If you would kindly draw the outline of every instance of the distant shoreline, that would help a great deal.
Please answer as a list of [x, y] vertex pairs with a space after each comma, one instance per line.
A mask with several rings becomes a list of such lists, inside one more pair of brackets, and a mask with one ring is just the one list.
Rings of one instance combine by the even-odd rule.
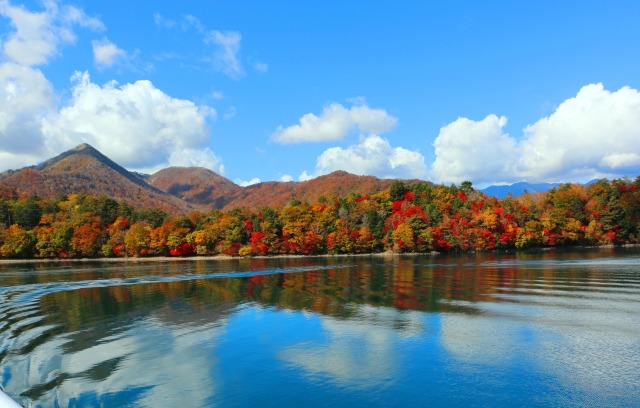
[[267, 256], [248, 256], [244, 257], [238, 256], [221, 255], [177, 257], [171, 256], [141, 257], [118, 257], [96, 258], [41, 258], [19, 259], [0, 259], [0, 265], [7, 264], [24, 264], [47, 263], [93, 263], [97, 262], [116, 263], [166, 262], [181, 261], [198, 261], [202, 260], [209, 261], [232, 260], [269, 259], [291, 259], [314, 258], [345, 257], [387, 257], [410, 256], [434, 256], [440, 254], [440, 252], [433, 251], [422, 253], [415, 252], [407, 253], [381, 252], [379, 253], [354, 254], [324, 254], [310, 255], [286, 254]]
[[[375, 257], [389, 257], [387, 258], [402, 257], [433, 256], [445, 254], [464, 254], [456, 252], [442, 252], [432, 251], [430, 252], [411, 252], [403, 253], [387, 252], [356, 254], [325, 254], [309, 255], [287, 254], [267, 256], [246, 256], [246, 257], [223, 255], [178, 257], [168, 256], [144, 257], [118, 257], [96, 258], [42, 258], [20, 259], [0, 259], [0, 265], [25, 264], [40, 264], [49, 263], [53, 264], [68, 263], [94, 263], [98, 262], [109, 263], [133, 263], [158, 262], [211, 261], [238, 260], [265, 259], [289, 259], [322, 258]], [[624, 244], [619, 245], [579, 246], [555, 247], [545, 247], [522, 249], [510, 249], [504, 250], [482, 251], [482, 253], [496, 253], [541, 252], [556, 250], [587, 249], [610, 248], [625, 248], [640, 247], [640, 244]], [[470, 251], [465, 254], [471, 254], [477, 252]]]

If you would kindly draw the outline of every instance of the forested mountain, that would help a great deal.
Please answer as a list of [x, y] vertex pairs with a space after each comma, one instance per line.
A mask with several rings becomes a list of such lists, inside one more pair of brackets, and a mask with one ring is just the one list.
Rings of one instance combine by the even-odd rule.
[[[230, 209], [238, 207], [258, 208], [262, 206], [283, 207], [293, 199], [311, 203], [316, 202], [322, 197], [329, 198], [336, 196], [343, 197], [349, 194], [364, 195], [383, 191], [389, 189], [394, 180], [381, 179], [371, 176], [360, 176], [341, 171], [335, 172], [303, 182], [265, 182], [249, 186], [237, 191], [235, 196], [223, 208]], [[414, 184], [422, 181], [416, 180], [403, 180], [407, 184]]]
[[97, 196], [104, 196], [118, 200], [125, 200], [137, 208], [156, 207], [173, 214], [185, 213], [194, 210], [193, 206], [161, 190], [150, 185], [135, 173], [130, 172], [108, 158], [88, 144], [82, 144], [38, 165], [0, 174], [0, 190], [7, 191], [13, 191], [20, 196], [37, 196], [43, 198], [52, 198], [62, 194], [85, 193]]
[[[185, 214], [193, 210], [228, 209], [239, 207], [257, 208], [261, 206], [282, 207], [293, 199], [310, 202], [314, 202], [323, 197], [344, 196], [349, 193], [370, 194], [388, 189], [393, 181], [369, 176], [361, 176], [339, 171], [304, 182], [266, 182], [246, 187], [242, 187], [208, 169], [196, 167], [172, 167], [161, 170], [149, 176], [128, 171], [89, 145], [83, 144], [38, 165], [0, 174], [0, 197], [37, 195], [42, 198], [52, 198], [60, 194], [83, 193], [106, 197], [118, 200], [124, 199], [136, 208], [158, 207], [174, 215]], [[406, 184], [414, 184], [420, 180], [406, 180]]]
[[170, 167], [159, 171], [147, 177], [146, 180], [149, 184], [161, 190], [173, 195], [190, 203], [212, 208], [222, 208], [239, 195], [242, 188], [229, 180], [208, 169], [197, 167]]
[[[209, 170], [195, 167], [186, 168], [176, 167], [172, 167], [162, 170], [146, 178], [147, 182], [153, 186], [176, 196], [192, 204], [209, 208], [230, 209], [240, 207], [257, 208], [263, 206], [282, 207], [293, 199], [309, 202], [314, 202], [323, 197], [344, 196], [350, 193], [365, 194], [383, 191], [389, 188], [393, 180], [381, 179], [370, 176], [359, 176], [342, 171], [338, 171], [303, 182], [265, 182], [245, 187], [241, 187], [227, 179]], [[420, 180], [406, 180], [406, 184], [414, 184]]]

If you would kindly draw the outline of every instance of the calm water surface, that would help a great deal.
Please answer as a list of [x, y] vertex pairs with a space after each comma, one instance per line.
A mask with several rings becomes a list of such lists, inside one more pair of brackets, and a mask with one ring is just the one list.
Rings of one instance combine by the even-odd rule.
[[636, 249], [597, 250], [429, 257], [359, 257], [206, 261], [202, 260], [157, 263], [0, 265], [0, 386], [11, 396], [24, 405], [50, 407], [217, 407], [284, 407], [549, 406], [640, 406], [640, 252]]

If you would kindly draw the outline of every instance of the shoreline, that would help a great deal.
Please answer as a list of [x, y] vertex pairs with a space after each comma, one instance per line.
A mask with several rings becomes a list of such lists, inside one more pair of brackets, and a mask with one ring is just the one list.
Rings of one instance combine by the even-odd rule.
[[409, 253], [400, 253], [388, 252], [357, 254], [323, 254], [309, 255], [285, 254], [268, 256], [264, 255], [258, 256], [241, 256], [219, 255], [181, 257], [167, 256], [143, 257], [118, 257], [96, 258], [42, 258], [20, 259], [0, 259], [0, 265], [11, 264], [70, 263], [95, 263], [99, 262], [110, 263], [130, 263], [153, 262], [165, 262], [198, 261], [246, 260], [255, 259], [300, 259], [305, 258], [354, 257], [386, 257], [409, 256], [433, 256], [443, 254], [439, 252], [434, 251], [422, 253], [415, 252]]
[[[400, 253], [388, 252], [369, 253], [363, 254], [323, 254], [309, 255], [287, 254], [267, 256], [263, 255], [259, 256], [242, 256], [219, 255], [179, 257], [167, 256], [143, 257], [119, 257], [97, 258], [42, 258], [20, 259], [0, 259], [0, 265], [29, 264], [45, 264], [49, 263], [53, 264], [68, 263], [115, 263], [178, 262], [242, 260], [261, 259], [288, 259], [321, 258], [376, 257], [385, 257], [389, 258], [402, 257], [434, 256], [446, 254], [454, 255], [480, 253], [475, 251], [456, 253], [449, 253], [433, 251], [429, 252], [414, 252]], [[625, 244], [621, 245], [580, 246], [560, 247], [545, 247], [521, 249], [513, 249], [486, 251], [481, 253], [499, 253], [540, 252], [558, 250], [571, 250], [615, 248], [627, 248], [640, 247], [640, 244]]]

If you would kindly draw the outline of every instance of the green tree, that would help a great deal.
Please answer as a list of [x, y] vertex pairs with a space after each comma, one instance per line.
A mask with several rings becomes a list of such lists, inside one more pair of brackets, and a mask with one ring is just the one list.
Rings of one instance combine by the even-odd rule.
[[407, 190], [405, 183], [401, 181], [397, 180], [396, 180], [391, 184], [390, 191], [390, 197], [392, 201], [400, 201], [404, 199], [404, 196]]
[[25, 200], [21, 200], [15, 203], [13, 210], [13, 223], [17, 224], [22, 228], [30, 230], [39, 224], [40, 219], [42, 212], [41, 208], [36, 197], [32, 196]]

